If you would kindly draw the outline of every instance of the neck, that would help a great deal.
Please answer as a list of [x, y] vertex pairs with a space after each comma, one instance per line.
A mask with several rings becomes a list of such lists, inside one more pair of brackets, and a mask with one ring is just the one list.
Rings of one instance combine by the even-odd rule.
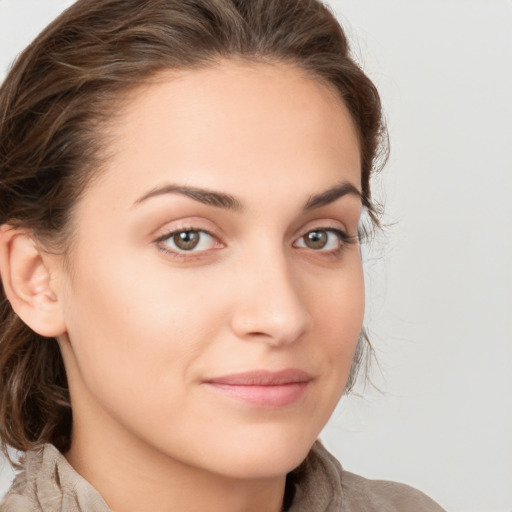
[[268, 512], [279, 512], [282, 508], [285, 487], [286, 475], [281, 475], [277, 477], [245, 479], [221, 475], [182, 463], [156, 450], [142, 442], [134, 443], [132, 439], [124, 439], [122, 435], [110, 436], [102, 429], [98, 436], [95, 429], [82, 430], [75, 427], [71, 448], [66, 457], [75, 470], [97, 490], [114, 512], [139, 512], [144, 509], [154, 512], [173, 512], [180, 510], [187, 512]]

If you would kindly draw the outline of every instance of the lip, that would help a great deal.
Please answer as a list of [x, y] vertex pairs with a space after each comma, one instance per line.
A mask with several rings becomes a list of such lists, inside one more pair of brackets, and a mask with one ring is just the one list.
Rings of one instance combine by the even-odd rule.
[[283, 408], [294, 404], [302, 399], [314, 378], [308, 373], [298, 369], [287, 369], [278, 371], [259, 370], [233, 374], [207, 379], [203, 383], [213, 390], [230, 398], [241, 401], [253, 406], [264, 408]]

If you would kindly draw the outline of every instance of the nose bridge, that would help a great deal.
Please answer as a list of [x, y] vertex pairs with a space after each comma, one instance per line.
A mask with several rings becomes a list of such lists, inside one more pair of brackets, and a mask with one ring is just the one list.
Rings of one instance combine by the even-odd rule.
[[238, 275], [240, 292], [238, 296], [238, 303], [233, 311], [232, 323], [233, 329], [239, 337], [248, 338], [257, 338], [275, 345], [291, 343], [297, 339], [308, 329], [311, 318], [300, 289], [300, 283], [295, 279], [291, 262], [287, 257], [283, 248], [272, 247], [268, 246], [252, 253], [246, 257]]

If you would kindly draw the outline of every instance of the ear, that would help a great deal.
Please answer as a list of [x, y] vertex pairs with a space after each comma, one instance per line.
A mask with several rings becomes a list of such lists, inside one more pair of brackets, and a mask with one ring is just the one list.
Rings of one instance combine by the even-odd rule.
[[0, 229], [0, 275], [6, 296], [15, 312], [27, 326], [40, 335], [46, 337], [56, 337], [66, 332], [65, 324], [61, 305], [49, 264], [52, 260], [49, 256], [41, 251], [30, 232], [22, 228], [14, 228], [8, 225], [3, 225]]

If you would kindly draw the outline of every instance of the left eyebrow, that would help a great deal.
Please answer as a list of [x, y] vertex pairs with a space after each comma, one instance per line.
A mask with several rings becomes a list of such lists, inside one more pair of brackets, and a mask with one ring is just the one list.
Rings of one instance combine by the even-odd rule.
[[307, 201], [303, 209], [305, 211], [309, 211], [329, 204], [347, 195], [352, 195], [358, 197], [363, 203], [364, 201], [362, 194], [358, 189], [358, 188], [348, 181], [344, 181], [338, 185], [328, 189], [320, 193], [311, 196]]

